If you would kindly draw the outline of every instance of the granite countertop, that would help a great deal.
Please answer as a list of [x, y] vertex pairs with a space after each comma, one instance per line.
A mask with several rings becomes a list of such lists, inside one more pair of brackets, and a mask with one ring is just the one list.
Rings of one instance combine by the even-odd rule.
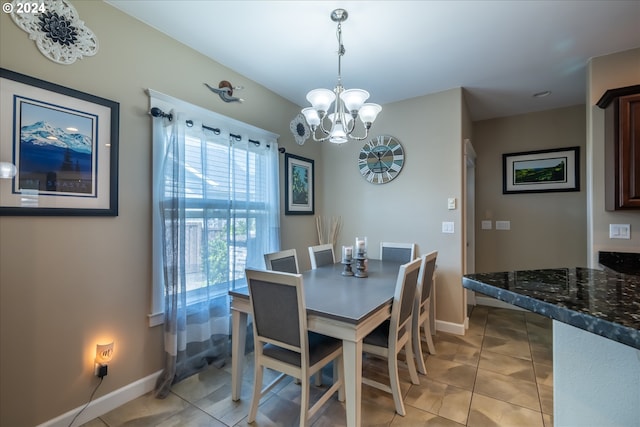
[[580, 268], [551, 269], [472, 274], [463, 276], [462, 282], [464, 287], [514, 305], [635, 348], [640, 350], [640, 275], [619, 273], [609, 269], [603, 270]]

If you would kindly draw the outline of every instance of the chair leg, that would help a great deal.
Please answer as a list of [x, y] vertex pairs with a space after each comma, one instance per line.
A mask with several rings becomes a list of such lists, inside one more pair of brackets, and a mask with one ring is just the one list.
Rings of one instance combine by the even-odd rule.
[[310, 389], [309, 391], [310, 383], [308, 378], [301, 381], [301, 389], [300, 412], [300, 424], [299, 422], [300, 427], [304, 427], [308, 426], [309, 406], [309, 397]]
[[[419, 380], [415, 365], [415, 361], [414, 358], [409, 356], [410, 357], [406, 357], [406, 361], [408, 368], [412, 384], [419, 385]], [[414, 354], [412, 347], [412, 340], [408, 339], [405, 345], [405, 354], [410, 355]]]
[[426, 366], [424, 360], [424, 356], [422, 352], [422, 339], [421, 334], [423, 330], [429, 354], [434, 355], [436, 354], [435, 346], [431, 334], [431, 330], [428, 311], [427, 311], [421, 315], [424, 316], [421, 323], [414, 324], [415, 327], [413, 331], [413, 339], [414, 353], [418, 372], [426, 376]]
[[323, 382], [322, 381], [322, 373], [323, 372], [319, 371], [314, 375], [314, 382], [315, 386], [322, 386]]
[[[389, 373], [390, 385], [396, 411], [400, 415], [405, 417], [406, 413], [402, 397], [399, 378], [398, 371], [398, 354], [394, 352], [391, 354], [389, 354], [388, 361], [388, 369]], [[410, 357], [406, 358], [410, 360]]]
[[338, 391], [338, 399], [341, 403], [345, 401], [345, 385], [344, 364], [344, 360], [342, 355], [335, 360], [334, 359], [333, 366], [333, 384], [337, 381], [341, 381], [341, 386]]
[[431, 333], [431, 328], [428, 316], [424, 324], [424, 328], [425, 336], [429, 353], [430, 354], [435, 356], [436, 352]]
[[421, 339], [420, 335], [421, 325], [418, 323], [412, 331], [413, 348], [415, 360], [417, 367], [417, 369], [421, 374], [426, 375], [426, 368], [423, 353], [422, 355]]
[[254, 381], [253, 390], [250, 409], [248, 419], [248, 423], [253, 423], [256, 419], [257, 411], [261, 397], [262, 391], [262, 387], [263, 375], [264, 367], [256, 364], [254, 374]]

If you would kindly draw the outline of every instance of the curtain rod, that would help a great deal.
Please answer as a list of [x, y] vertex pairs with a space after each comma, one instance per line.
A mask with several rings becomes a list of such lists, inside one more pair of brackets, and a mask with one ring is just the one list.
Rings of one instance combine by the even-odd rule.
[[[173, 114], [163, 112], [160, 108], [154, 107], [150, 110], [149, 114], [155, 117], [159, 117], [166, 118], [170, 121], [174, 120], [173, 119]], [[221, 131], [217, 128], [210, 127], [203, 124], [202, 128], [212, 131], [214, 134], [219, 135]], [[237, 141], [241, 141], [242, 139], [241, 135], [234, 134], [230, 133], [229, 135]], [[247, 140], [252, 143], [256, 146], [260, 146], [260, 141], [249, 139]], [[192, 127], [194, 122], [191, 119], [186, 121], [187, 126]], [[281, 147], [277, 149], [280, 153], [284, 153], [286, 151], [284, 147]], [[270, 144], [267, 144], [266, 147], [270, 148]]]

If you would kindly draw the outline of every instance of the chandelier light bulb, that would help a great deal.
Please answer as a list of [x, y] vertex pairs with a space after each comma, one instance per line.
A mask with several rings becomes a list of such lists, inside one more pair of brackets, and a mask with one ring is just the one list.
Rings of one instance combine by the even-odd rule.
[[333, 143], [339, 144], [344, 143], [348, 141], [347, 134], [344, 128], [344, 124], [340, 121], [337, 121], [334, 125], [331, 133], [329, 141]]
[[327, 112], [336, 98], [335, 94], [333, 91], [326, 89], [314, 89], [307, 94], [307, 100], [311, 103], [313, 108], [318, 112], [322, 111]]
[[340, 98], [344, 103], [346, 110], [350, 113], [353, 111], [358, 111], [369, 97], [369, 93], [367, 91], [359, 89], [349, 89], [344, 91], [340, 94]]
[[317, 111], [312, 107], [306, 107], [308, 108], [304, 108], [301, 112], [304, 116], [307, 122], [312, 128], [319, 125], [321, 121]]
[[369, 125], [374, 122], [382, 108], [380, 105], [371, 103], [365, 103], [359, 110], [359, 116], [362, 122], [366, 124], [369, 123]]

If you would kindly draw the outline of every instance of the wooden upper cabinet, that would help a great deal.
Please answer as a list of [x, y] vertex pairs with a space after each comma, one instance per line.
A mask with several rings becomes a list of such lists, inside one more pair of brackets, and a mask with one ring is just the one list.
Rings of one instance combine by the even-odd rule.
[[605, 207], [608, 211], [628, 209], [640, 209], [640, 85], [607, 90], [597, 104], [601, 108], [605, 109]]

